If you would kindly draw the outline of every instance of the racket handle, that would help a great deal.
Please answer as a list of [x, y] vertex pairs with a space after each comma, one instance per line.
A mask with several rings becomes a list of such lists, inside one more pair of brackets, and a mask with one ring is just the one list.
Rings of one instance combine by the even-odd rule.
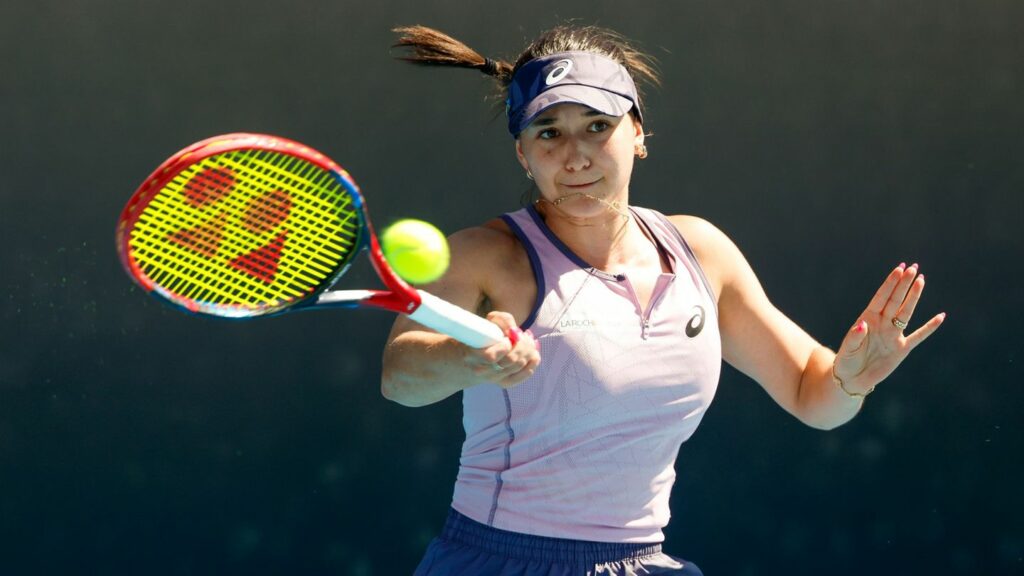
[[427, 327], [449, 336], [471, 347], [478, 348], [483, 348], [507, 339], [497, 325], [466, 310], [421, 290], [417, 290], [421, 298], [421, 305], [408, 316], [413, 320]]

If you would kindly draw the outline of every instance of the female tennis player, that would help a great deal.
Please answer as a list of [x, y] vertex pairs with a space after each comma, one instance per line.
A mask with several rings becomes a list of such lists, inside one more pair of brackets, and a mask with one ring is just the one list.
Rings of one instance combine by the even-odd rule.
[[698, 426], [716, 391], [722, 359], [757, 381], [781, 407], [812, 427], [830, 429], [853, 419], [875, 387], [944, 322], [941, 313], [907, 336], [905, 332], [926, 283], [916, 264], [894, 266], [835, 352], [820, 344], [772, 305], [740, 250], [717, 227], [694, 215], [668, 216], [629, 204], [633, 163], [646, 157], [643, 106], [634, 79], [657, 83], [649, 58], [611, 31], [589, 27], [559, 27], [538, 37], [513, 64], [488, 58], [436, 30], [414, 26], [397, 30], [412, 62], [475, 69], [498, 80], [507, 101], [507, 119], [517, 158], [540, 196], [531, 205], [451, 236], [451, 271], [429, 289], [442, 298], [479, 312], [512, 336], [508, 342], [476, 350], [399, 317], [384, 352], [383, 396], [406, 406], [424, 406], [463, 391], [465, 437], [451, 510], [441, 535], [430, 544], [416, 575], [702, 574], [697, 565], [662, 553], [676, 453]]

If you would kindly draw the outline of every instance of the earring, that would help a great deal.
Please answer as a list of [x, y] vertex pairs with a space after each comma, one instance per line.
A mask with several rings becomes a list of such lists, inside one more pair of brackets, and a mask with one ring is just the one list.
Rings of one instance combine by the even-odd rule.
[[642, 144], [637, 144], [635, 148], [635, 154], [639, 159], [643, 159], [647, 158], [648, 154], [646, 145]]
[[534, 180], [534, 177], [532, 173], [529, 169], [527, 169], [526, 174], [529, 180]]

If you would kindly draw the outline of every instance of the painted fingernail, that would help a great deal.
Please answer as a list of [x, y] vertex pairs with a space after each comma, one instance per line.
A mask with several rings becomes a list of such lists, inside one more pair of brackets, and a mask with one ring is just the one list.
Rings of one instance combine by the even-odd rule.
[[940, 321], [944, 321], [946, 317], [946, 313], [944, 312], [938, 315], [940, 319]]
[[857, 325], [854, 330], [855, 333], [859, 333], [863, 332], [865, 328], [865, 324], [864, 321], [860, 321]]
[[898, 267], [901, 270], [906, 268], [906, 264], [905, 262], [901, 262]]

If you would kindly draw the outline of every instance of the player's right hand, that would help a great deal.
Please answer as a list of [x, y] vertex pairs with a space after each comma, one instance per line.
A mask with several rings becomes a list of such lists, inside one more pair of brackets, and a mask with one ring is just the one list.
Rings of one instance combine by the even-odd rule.
[[539, 344], [529, 331], [523, 332], [517, 325], [512, 315], [505, 312], [494, 311], [487, 314], [487, 319], [499, 326], [505, 334], [509, 335], [508, 339], [488, 347], [480, 349], [468, 349], [465, 361], [477, 376], [505, 388], [510, 388], [528, 379], [533, 373], [541, 360]]

